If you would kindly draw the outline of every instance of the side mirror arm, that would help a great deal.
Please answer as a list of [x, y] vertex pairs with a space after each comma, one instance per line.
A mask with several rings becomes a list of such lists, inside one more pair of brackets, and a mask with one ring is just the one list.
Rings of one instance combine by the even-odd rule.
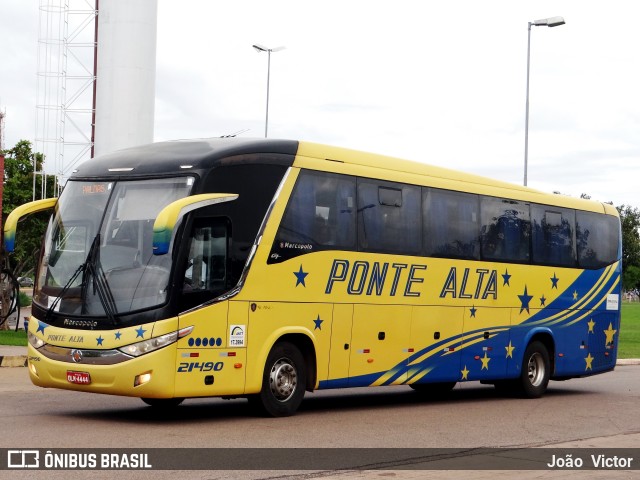
[[9, 215], [6, 220], [4, 227], [4, 242], [5, 250], [9, 253], [13, 252], [15, 248], [15, 239], [18, 222], [24, 217], [28, 215], [49, 209], [54, 208], [57, 202], [57, 198], [48, 198], [27, 203], [15, 208]]
[[203, 194], [186, 197], [173, 202], [162, 209], [156, 217], [153, 228], [153, 255], [163, 255], [169, 252], [177, 229], [185, 215], [192, 211], [215, 204], [232, 201], [238, 198], [239, 194], [218, 193], [214, 194]]

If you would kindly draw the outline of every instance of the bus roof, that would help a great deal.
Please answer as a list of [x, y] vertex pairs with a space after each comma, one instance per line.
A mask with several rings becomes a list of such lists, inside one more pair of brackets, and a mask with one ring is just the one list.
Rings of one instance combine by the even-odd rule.
[[167, 141], [133, 147], [105, 154], [82, 163], [72, 175], [71, 179], [118, 178], [131, 178], [170, 175], [180, 173], [205, 171], [216, 166], [246, 163], [275, 164], [357, 175], [367, 176], [443, 188], [515, 199], [591, 211], [602, 212], [618, 216], [617, 210], [611, 205], [593, 201], [546, 193], [530, 188], [498, 180], [414, 161], [304, 141], [230, 137]]
[[[237, 158], [237, 163], [252, 163], [251, 154], [259, 155], [253, 160], [257, 163], [270, 163], [291, 166], [298, 147], [298, 142], [289, 140], [272, 140], [244, 138], [206, 138], [204, 139], [182, 140], [160, 142], [128, 148], [101, 155], [81, 164], [72, 174], [72, 179], [125, 177], [129, 178], [176, 174], [191, 171], [206, 170], [221, 165], [221, 160], [236, 156], [243, 155], [244, 159]], [[224, 164], [233, 164], [233, 160], [226, 160]]]
[[[551, 194], [527, 187], [478, 175], [463, 172], [419, 162], [314, 143], [301, 141], [295, 166], [333, 171], [358, 175], [367, 170], [370, 176], [392, 180], [476, 193], [538, 203], [598, 212], [619, 216], [616, 208], [609, 204], [557, 194]], [[324, 165], [318, 165], [317, 160], [325, 160]]]

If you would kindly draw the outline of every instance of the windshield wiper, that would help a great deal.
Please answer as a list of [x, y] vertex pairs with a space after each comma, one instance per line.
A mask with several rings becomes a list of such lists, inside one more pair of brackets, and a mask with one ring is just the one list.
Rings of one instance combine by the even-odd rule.
[[79, 265], [74, 273], [64, 286], [49, 308], [47, 310], [45, 316], [45, 323], [49, 323], [51, 314], [52, 314], [66, 292], [77, 278], [84, 270], [86, 262], [80, 265]]
[[[82, 291], [84, 294], [84, 287], [86, 275], [85, 275], [89, 263], [95, 249], [99, 244], [99, 233], [93, 240], [85, 261], [79, 265], [75, 272], [63, 287], [59, 294], [51, 305], [47, 310], [45, 317], [45, 322], [48, 323], [51, 315], [64, 296], [64, 295], [81, 273], [83, 274], [82, 287]], [[83, 303], [84, 301], [84, 295], [83, 297]]]
[[116, 303], [114, 298], [103, 268], [100, 261], [100, 233], [98, 233], [95, 238], [90, 249], [85, 265], [82, 285], [81, 296], [84, 310], [86, 303], [89, 283], [88, 279], [92, 276], [93, 294], [97, 294], [106, 316], [113, 325], [117, 325], [117, 321], [116, 317], [117, 311]]
[[82, 274], [81, 290], [82, 308], [83, 313], [86, 312], [86, 303], [89, 281], [89, 277], [93, 275], [93, 294], [97, 294], [103, 308], [107, 317], [113, 325], [117, 324], [116, 314], [117, 310], [115, 301], [99, 259], [100, 239], [99, 232], [94, 238], [84, 263], [80, 264], [74, 273], [64, 286], [59, 294], [51, 305], [47, 310], [45, 317], [45, 322], [48, 323], [51, 315], [64, 296], [66, 292], [73, 284], [80, 274]]

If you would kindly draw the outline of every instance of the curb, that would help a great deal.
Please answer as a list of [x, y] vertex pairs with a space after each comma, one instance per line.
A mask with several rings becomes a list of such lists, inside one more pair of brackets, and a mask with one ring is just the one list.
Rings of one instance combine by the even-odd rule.
[[636, 365], [640, 365], [640, 359], [620, 359], [616, 361], [616, 366], [623, 366]]
[[26, 355], [16, 355], [12, 356], [0, 356], [0, 367], [26, 367], [28, 362]]

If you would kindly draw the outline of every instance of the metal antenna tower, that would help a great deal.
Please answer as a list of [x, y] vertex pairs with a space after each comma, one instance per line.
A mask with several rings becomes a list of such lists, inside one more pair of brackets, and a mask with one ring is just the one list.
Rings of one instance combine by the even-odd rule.
[[[63, 185], [69, 172], [79, 163], [89, 158], [91, 152], [94, 103], [95, 66], [97, 11], [97, 0], [40, 0], [40, 13], [38, 51], [38, 74], [35, 151], [44, 153], [47, 170], [35, 173], [42, 175], [45, 181], [41, 182], [41, 198], [46, 197], [46, 175], [57, 175], [59, 187]], [[33, 199], [36, 200], [36, 177], [34, 174]]]

